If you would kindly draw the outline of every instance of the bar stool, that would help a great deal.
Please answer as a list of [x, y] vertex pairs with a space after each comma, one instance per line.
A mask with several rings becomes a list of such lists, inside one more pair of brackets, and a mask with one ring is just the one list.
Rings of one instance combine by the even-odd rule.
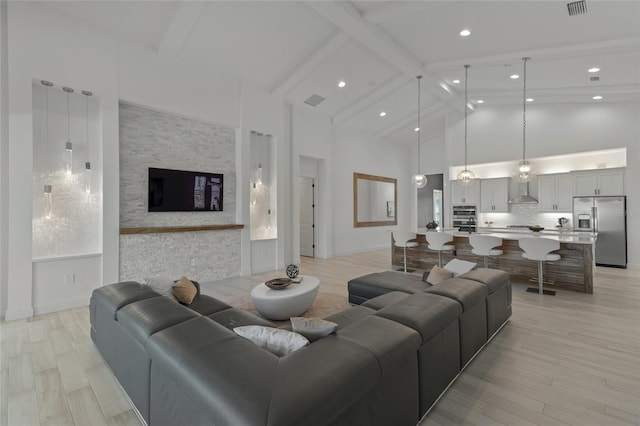
[[494, 236], [473, 234], [469, 236], [469, 242], [472, 247], [472, 253], [478, 255], [483, 256], [485, 268], [488, 268], [488, 256], [499, 256], [503, 254], [503, 251], [498, 249], [493, 249], [502, 245], [502, 239]]
[[394, 246], [403, 248], [404, 258], [404, 272], [407, 273], [407, 248], [411, 248], [419, 246], [415, 239], [417, 238], [417, 234], [406, 231], [392, 231], [391, 235], [394, 241]]
[[453, 251], [456, 246], [446, 243], [453, 242], [454, 238], [452, 234], [445, 232], [427, 232], [425, 236], [428, 243], [428, 249], [438, 251], [438, 266], [442, 268], [442, 261], [441, 257], [442, 251]]
[[[524, 251], [522, 255], [526, 259], [538, 261], [538, 287], [537, 292], [540, 294], [544, 294], [555, 295], [555, 291], [545, 290], [543, 288], [543, 262], [548, 261], [556, 261], [561, 259], [560, 254], [552, 254], [551, 252], [559, 249], [560, 245], [559, 241], [547, 238], [529, 237], [518, 239], [519, 247]], [[536, 292], [536, 288], [528, 288], [527, 291]]]

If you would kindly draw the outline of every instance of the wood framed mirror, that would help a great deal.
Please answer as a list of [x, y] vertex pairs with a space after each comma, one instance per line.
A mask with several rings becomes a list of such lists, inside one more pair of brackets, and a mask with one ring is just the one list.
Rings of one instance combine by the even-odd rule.
[[353, 176], [354, 214], [354, 227], [365, 227], [397, 225], [397, 179], [365, 174], [356, 172]]

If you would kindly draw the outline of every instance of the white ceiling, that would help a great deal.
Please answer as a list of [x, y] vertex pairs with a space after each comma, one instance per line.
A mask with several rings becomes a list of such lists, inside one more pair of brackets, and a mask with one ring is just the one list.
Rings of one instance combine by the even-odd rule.
[[[476, 108], [494, 104], [520, 104], [522, 100], [522, 78], [514, 81], [508, 77], [514, 73], [522, 75], [522, 56], [532, 57], [527, 67], [527, 91], [536, 103], [591, 102], [594, 95], [604, 96], [600, 103], [640, 99], [640, 1], [586, 0], [588, 13], [569, 17], [565, 1], [458, 1], [148, 1], [52, 1], [46, 5], [156, 50], [159, 54], [230, 74], [281, 95], [289, 102], [331, 116], [337, 125], [367, 129], [390, 142], [411, 144], [416, 142], [417, 102], [416, 75], [423, 74], [421, 108], [424, 140], [443, 131], [443, 118], [449, 111], [463, 111], [464, 64], [469, 64], [469, 100], [483, 99], [486, 103]], [[315, 108], [303, 103], [313, 93], [327, 99]], [[599, 82], [592, 82], [586, 70], [593, 66], [601, 67]], [[459, 32], [467, 27], [473, 33], [468, 37], [460, 37]], [[337, 87], [339, 79], [348, 82], [344, 90]], [[456, 78], [463, 80], [459, 85], [451, 82]], [[378, 117], [384, 109], [386, 117]]]

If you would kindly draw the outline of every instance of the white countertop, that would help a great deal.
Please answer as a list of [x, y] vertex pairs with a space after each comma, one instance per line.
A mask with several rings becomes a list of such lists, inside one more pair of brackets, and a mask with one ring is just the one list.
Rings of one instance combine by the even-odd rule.
[[[587, 232], [577, 232], [569, 231], [560, 233], [554, 230], [548, 231], [534, 232], [527, 229], [499, 228], [479, 228], [478, 234], [493, 236], [507, 240], [518, 240], [522, 238], [533, 237], [549, 238], [563, 243], [584, 244], [594, 244], [596, 240], [597, 236]], [[456, 229], [447, 229], [444, 231], [451, 232], [454, 236], [461, 237], [467, 237], [471, 234], [467, 232], [460, 232]], [[431, 229], [427, 232], [434, 232]]]

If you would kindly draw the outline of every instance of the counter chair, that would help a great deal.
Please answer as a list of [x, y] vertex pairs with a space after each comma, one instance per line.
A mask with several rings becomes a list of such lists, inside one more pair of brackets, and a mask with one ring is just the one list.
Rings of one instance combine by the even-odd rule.
[[559, 249], [560, 245], [559, 241], [547, 238], [531, 237], [518, 239], [519, 246], [523, 251], [522, 256], [527, 259], [538, 261], [538, 289], [532, 288], [528, 288], [527, 291], [532, 292], [537, 292], [541, 294], [555, 295], [556, 291], [544, 290], [543, 285], [543, 262], [560, 260], [561, 256], [558, 254], [549, 253]]
[[446, 232], [428, 232], [424, 235], [428, 243], [428, 248], [431, 250], [438, 251], [438, 266], [442, 268], [442, 259], [441, 257], [442, 251], [451, 251], [455, 250], [455, 246], [452, 244], [446, 244], [454, 241], [454, 235]]
[[485, 268], [488, 268], [488, 256], [499, 256], [503, 254], [503, 250], [494, 248], [502, 246], [502, 239], [498, 237], [486, 235], [473, 234], [469, 236], [469, 242], [472, 247], [472, 253], [481, 256], [483, 256]]
[[394, 241], [394, 245], [397, 247], [403, 248], [404, 268], [404, 272], [407, 273], [407, 248], [413, 248], [418, 246], [418, 243], [415, 241], [418, 236], [414, 233], [406, 231], [392, 231], [391, 235]]

